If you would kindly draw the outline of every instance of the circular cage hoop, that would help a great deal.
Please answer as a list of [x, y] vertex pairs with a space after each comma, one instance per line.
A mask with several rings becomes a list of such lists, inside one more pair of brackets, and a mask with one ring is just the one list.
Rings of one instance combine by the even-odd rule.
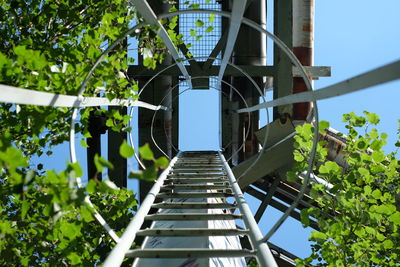
[[[140, 95], [147, 87], [150, 83], [164, 72], [171, 68], [175, 67], [179, 63], [175, 62], [174, 64], [169, 65], [162, 69], [148, 80], [143, 86], [140, 90], [138, 95]], [[248, 78], [253, 85], [254, 85], [258, 92], [261, 92], [261, 89], [251, 76], [237, 65], [229, 62], [226, 63], [234, 68]], [[218, 60], [218, 58], [212, 57], [194, 57], [189, 59], [183, 59], [182, 62], [192, 61], [198, 59], [209, 59]], [[229, 83], [223, 80], [217, 80], [231, 87], [240, 96], [242, 100], [244, 99], [236, 88], [235, 88]], [[229, 160], [243, 148], [244, 142], [228, 159]], [[144, 165], [138, 158], [137, 154], [134, 155], [141, 167], [145, 169]], [[250, 129], [250, 123], [247, 128], [245, 135], [247, 139]], [[269, 123], [269, 112], [267, 108], [266, 110], [267, 114], [266, 118], [267, 122], [267, 126]], [[156, 144], [157, 149], [159, 149], [165, 156], [169, 156]], [[203, 77], [193, 77], [189, 80], [200, 78], [209, 78], [205, 76]], [[133, 146], [133, 138], [131, 137], [132, 133], [130, 133], [130, 142]], [[133, 109], [131, 109], [130, 116], [132, 117], [133, 113]], [[160, 103], [166, 98], [164, 97]], [[179, 85], [183, 80], [177, 84]], [[171, 92], [170, 90], [166, 95]], [[153, 135], [152, 140], [154, 143]], [[215, 79], [217, 79], [213, 77], [209, 76]], [[247, 102], [244, 100], [246, 104]], [[247, 103], [246, 106], [247, 108]]]
[[[158, 111], [157, 109], [154, 113], [152, 120], [151, 127], [151, 136], [152, 140], [155, 145], [160, 151], [162, 153], [167, 157], [169, 158], [169, 157], [158, 145], [155, 139], [154, 140], [153, 130], [153, 126], [155, 117]], [[229, 83], [225, 81], [221, 81], [226, 84], [238, 94], [241, 99], [244, 103], [247, 108], [249, 106], [248, 105], [242, 94], [233, 86]], [[169, 90], [166, 95], [160, 102], [160, 104], [164, 101], [168, 94], [169, 94], [179, 86], [183, 81], [181, 81], [173, 87], [169, 89]], [[242, 142], [241, 146], [236, 150], [233, 152], [230, 158], [228, 158], [228, 161], [244, 147], [244, 142]], [[208, 76], [199, 76], [197, 77], [192, 77], [191, 80], [209, 78]], [[250, 130], [250, 123], [249, 123], [245, 133], [245, 134], [246, 139], [248, 135]], [[178, 94], [173, 100], [180, 95], [186, 92], [192, 90], [188, 88]], [[167, 139], [176, 151], [178, 151], [173, 145], [170, 139], [166, 133]], [[210, 88], [221, 92], [222, 93], [221, 89], [215, 88], [217, 87], [210, 86]], [[249, 121], [251, 121], [250, 115], [250, 111], [246, 113], [249, 115]], [[132, 135], [130, 132], [130, 139]], [[212, 78], [217, 79], [214, 77], [209, 77]], [[227, 146], [223, 148], [224, 150]], [[165, 131], [165, 126], [164, 129]]]

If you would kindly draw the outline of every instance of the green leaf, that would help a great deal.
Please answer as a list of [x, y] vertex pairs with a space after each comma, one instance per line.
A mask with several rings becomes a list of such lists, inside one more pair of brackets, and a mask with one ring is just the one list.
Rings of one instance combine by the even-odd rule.
[[325, 121], [323, 120], [319, 122], [319, 132], [322, 134], [326, 134], [325, 128], [326, 129], [328, 129], [330, 125], [328, 121]]
[[168, 166], [169, 162], [167, 158], [165, 157], [159, 157], [155, 162], [155, 164], [154, 162], [156, 168], [163, 167], [161, 168], [166, 168]]
[[126, 140], [124, 140], [120, 147], [119, 152], [121, 156], [125, 158], [129, 158], [133, 156], [135, 152], [134, 153], [134, 149], [131, 146], [127, 144]]
[[373, 236], [377, 235], [376, 234], [376, 230], [374, 228], [367, 226], [365, 227], [365, 231]]
[[144, 59], [143, 64], [145, 66], [150, 68], [155, 69], [156, 65], [156, 61], [151, 57], [148, 57]]
[[209, 18], [209, 22], [212, 23], [214, 22], [215, 18], [215, 14], [210, 14]]
[[392, 222], [398, 225], [400, 225], [400, 212], [398, 211], [397, 211], [390, 216], [389, 217], [388, 219]]
[[76, 265], [82, 263], [81, 259], [77, 253], [73, 252], [71, 252], [67, 257], [71, 262], [71, 264]]
[[148, 143], [146, 143], [146, 144], [139, 148], [139, 152], [141, 157], [146, 160], [154, 160], [154, 157], [153, 152], [152, 152]]
[[81, 206], [80, 209], [80, 214], [82, 218], [85, 222], [90, 222], [94, 220], [94, 219], [90, 211], [87, 207], [83, 206]]
[[288, 171], [286, 175], [288, 181], [291, 182], [297, 182], [298, 178], [299, 178], [297, 172], [292, 171]]
[[364, 188], [364, 193], [368, 196], [372, 191], [371, 187], [368, 185], [367, 184]]
[[375, 162], [379, 163], [385, 160], [385, 155], [381, 152], [377, 151], [373, 151], [372, 153], [372, 157]]
[[199, 9], [199, 6], [201, 5], [197, 4], [191, 4], [190, 3], [189, 8], [195, 9]]
[[85, 148], [89, 147], [86, 141], [86, 139], [81, 139], [80, 141], [80, 145], [83, 147], [87, 147]]
[[22, 201], [21, 210], [21, 218], [23, 219], [25, 218], [28, 211], [29, 211], [30, 205], [28, 202], [29, 201], [24, 200]]
[[208, 26], [206, 29], [207, 34], [208, 33], [213, 31], [214, 29], [214, 27], [212, 26]]
[[92, 179], [90, 179], [87, 184], [86, 187], [86, 191], [90, 194], [95, 193], [96, 191], [97, 183]]
[[319, 241], [317, 240], [325, 241], [327, 237], [327, 235], [321, 232], [313, 231], [312, 230], [311, 235], [312, 240], [316, 240]]
[[320, 166], [319, 171], [320, 173], [327, 174], [331, 173], [333, 174], [337, 174], [341, 173], [341, 168], [336, 162], [330, 161], [328, 161], [324, 163], [326, 164]]
[[307, 209], [303, 209], [300, 214], [301, 216], [301, 221], [303, 225], [303, 227], [308, 227], [310, 225], [309, 214]]
[[296, 150], [295, 150], [293, 154], [294, 154], [294, 160], [298, 162], [303, 162], [305, 159], [303, 155], [302, 155], [300, 151]]
[[73, 223], [63, 222], [60, 227], [60, 229], [63, 235], [67, 237], [71, 240], [75, 239], [76, 237], [76, 236], [80, 235], [80, 227]]
[[82, 169], [78, 162], [73, 162], [75, 163], [70, 163], [68, 164], [72, 169], [75, 173], [75, 176], [78, 177], [82, 177], [83, 173]]
[[97, 172], [102, 172], [103, 170], [103, 166], [100, 162], [100, 158], [97, 153], [96, 155], [95, 153], [94, 161], [96, 168]]
[[143, 171], [131, 171], [128, 176], [128, 178], [133, 178], [142, 179], [143, 175]]
[[394, 245], [392, 241], [388, 239], [383, 242], [383, 246], [385, 249], [389, 249], [393, 248]]
[[361, 139], [357, 140], [356, 144], [357, 148], [361, 151], [364, 151], [366, 148], [367, 150], [368, 144], [364, 138], [359, 138]]
[[197, 19], [195, 23], [196, 26], [199, 27], [203, 27], [204, 26], [204, 22], [202, 20], [198, 19]]
[[340, 223], [335, 223], [330, 227], [330, 231], [333, 233], [340, 235], [342, 230], [341, 227]]
[[375, 125], [379, 123], [380, 119], [378, 115], [374, 113], [371, 113], [364, 111], [364, 114], [368, 115], [367, 116], [367, 120], [373, 125]]
[[196, 37], [196, 30], [192, 29], [190, 29], [190, 34], [192, 37]]
[[376, 208], [376, 212], [387, 215], [391, 215], [392, 214], [396, 211], [396, 207], [394, 205], [388, 204], [383, 204], [385, 205], [380, 205]]
[[94, 162], [97, 170], [98, 172], [102, 172], [104, 167], [106, 167], [110, 169], [112, 169], [114, 168], [111, 162], [108, 161], [102, 157], [96, 154], [94, 158]]
[[157, 170], [154, 165], [150, 167], [148, 167], [145, 171], [144, 169], [142, 179], [148, 181], [152, 181], [156, 180], [157, 176]]
[[375, 189], [372, 193], [372, 196], [376, 199], [380, 199], [382, 196], [382, 194], [380, 190], [379, 189]]

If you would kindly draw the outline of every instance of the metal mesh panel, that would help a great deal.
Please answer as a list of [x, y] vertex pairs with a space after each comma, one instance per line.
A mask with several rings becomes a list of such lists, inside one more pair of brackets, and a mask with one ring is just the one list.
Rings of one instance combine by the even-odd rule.
[[[195, 57], [205, 57], [204, 59], [197, 59], [197, 61], [206, 61], [208, 57], [218, 42], [221, 37], [221, 17], [216, 15], [212, 16], [208, 14], [185, 14], [179, 16], [179, 32], [183, 35], [183, 39], [186, 45], [190, 44], [189, 51]], [[185, 4], [186, 1], [181, 0], [179, 4], [179, 10], [191, 9], [194, 7], [190, 5], [198, 5], [198, 9], [208, 9], [220, 11], [222, 6], [215, 0], [213, 0], [206, 4], [204, 0], [192, 0], [189, 4]], [[219, 88], [219, 84], [215, 79], [210, 79], [210, 87]], [[212, 65], [220, 65], [220, 60], [215, 60]], [[181, 83], [181, 89], [186, 88], [186, 83]], [[212, 31], [207, 32], [210, 27], [213, 27]], [[201, 23], [205, 23], [202, 27], [198, 27]], [[220, 53], [216, 58], [220, 59]], [[186, 62], [187, 66], [190, 63]]]
[[[183, 34], [183, 38], [186, 44], [190, 44], [192, 45], [189, 49], [193, 56], [198, 57], [208, 57], [211, 52], [219, 40], [221, 36], [221, 16], [215, 16], [213, 22], [210, 22], [210, 15], [206, 14], [185, 14], [179, 16], [179, 32]], [[221, 5], [214, 0], [207, 3], [203, 0], [197, 0], [195, 1], [191, 0], [189, 5], [182, 3], [183, 1], [179, 4], [179, 10], [193, 9], [189, 6], [193, 4], [198, 4], [200, 9], [221, 10]], [[199, 27], [195, 22], [200, 21], [204, 23], [203, 27]], [[213, 30], [209, 32], [206, 31], [209, 27], [213, 27]], [[207, 61], [205, 59], [197, 61]]]

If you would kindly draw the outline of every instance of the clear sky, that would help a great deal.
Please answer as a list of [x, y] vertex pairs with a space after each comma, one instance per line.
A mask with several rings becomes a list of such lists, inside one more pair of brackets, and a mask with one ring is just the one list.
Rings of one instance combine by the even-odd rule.
[[[315, 88], [319, 89], [370, 70], [383, 65], [400, 59], [400, 19], [398, 14], [400, 10], [400, 0], [384, 0], [380, 1], [364, 0], [322, 0], [316, 1], [315, 22], [315, 66], [332, 66], [332, 77], [321, 79], [315, 82]], [[343, 113], [354, 111], [361, 114], [364, 109], [379, 114], [382, 122], [379, 129], [389, 134], [389, 143], [386, 148], [388, 152], [393, 151], [396, 133], [398, 125], [397, 121], [400, 117], [399, 101], [400, 97], [400, 80], [383, 85], [378, 86], [352, 94], [318, 102], [320, 118], [331, 122], [331, 127], [341, 131], [345, 130], [341, 121]], [[218, 143], [218, 106], [218, 96], [215, 90], [204, 92], [188, 92], [181, 96], [180, 119], [180, 145], [182, 149], [215, 149]], [[301, 227], [299, 222], [289, 218], [276, 234], [272, 237], [271, 241], [285, 249], [301, 257], [307, 256], [310, 251], [308, 244], [308, 230]], [[68, 148], [65, 144], [55, 148], [55, 153], [52, 157], [43, 156], [40, 160], [36, 159], [35, 162], [44, 161], [47, 168], [54, 168], [59, 171], [64, 169], [64, 162], [68, 160]], [[260, 223], [261, 230], [266, 233], [281, 213], [269, 207]], [[86, 166], [86, 149], [78, 148], [78, 157], [82, 166]], [[248, 198], [254, 213], [258, 205], [256, 200]], [[129, 168], [135, 168], [137, 165], [132, 158], [129, 162]], [[135, 188], [136, 182], [130, 182], [128, 187]], [[105, 146], [102, 154], [107, 155]], [[103, 144], [107, 143], [104, 135]], [[267, 27], [272, 27], [270, 22]]]

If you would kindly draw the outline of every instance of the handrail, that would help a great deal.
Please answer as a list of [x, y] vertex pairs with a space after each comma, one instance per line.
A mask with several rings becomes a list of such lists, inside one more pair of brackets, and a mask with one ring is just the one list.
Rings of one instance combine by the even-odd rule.
[[137, 231], [141, 229], [140, 228], [154, 201], [156, 196], [159, 192], [162, 185], [168, 174], [179, 157], [181, 153], [179, 152], [177, 156], [172, 159], [168, 167], [164, 170], [156, 181], [151, 189], [145, 198], [139, 209], [131, 221], [122, 235], [117, 245], [113, 248], [111, 252], [106, 259], [103, 265], [105, 267], [109, 267], [120, 266], [124, 259], [126, 254], [130, 248], [136, 236]]
[[236, 202], [241, 214], [243, 215], [243, 219], [246, 226], [249, 230], [249, 235], [253, 248], [257, 250], [256, 255], [258, 263], [262, 267], [278, 267], [278, 266], [266, 242], [262, 241], [263, 237], [261, 232], [256, 222], [248, 205], [242, 192], [232, 171], [228, 163], [222, 153], [218, 152], [225, 169], [227, 176], [232, 188]]

